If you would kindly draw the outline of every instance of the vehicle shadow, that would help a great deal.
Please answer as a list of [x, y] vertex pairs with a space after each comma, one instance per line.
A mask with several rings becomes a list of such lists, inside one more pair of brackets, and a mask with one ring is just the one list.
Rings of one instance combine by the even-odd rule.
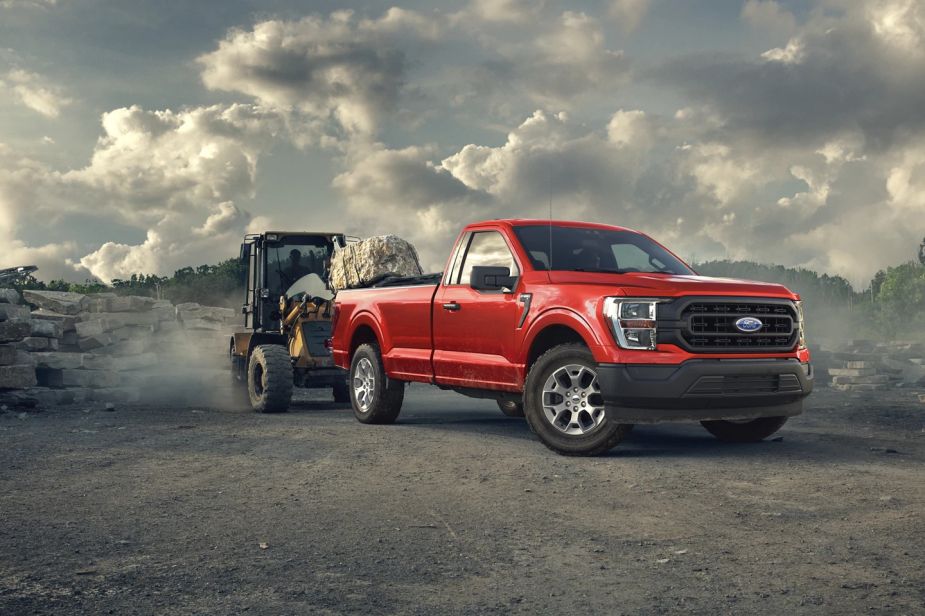
[[[731, 443], [718, 440], [696, 423], [676, 423], [678, 424], [637, 425], [624, 440], [602, 457], [623, 458], [719, 458], [732, 456], [738, 458], [759, 458], [768, 456], [797, 458], [825, 463], [840, 463], [870, 457], [870, 442], [862, 438], [849, 438], [842, 435], [822, 435], [785, 428], [776, 435], [758, 443]], [[419, 411], [400, 416], [396, 427], [489, 435], [536, 442], [537, 446], [542, 446], [524, 419], [493, 416], [491, 412]]]

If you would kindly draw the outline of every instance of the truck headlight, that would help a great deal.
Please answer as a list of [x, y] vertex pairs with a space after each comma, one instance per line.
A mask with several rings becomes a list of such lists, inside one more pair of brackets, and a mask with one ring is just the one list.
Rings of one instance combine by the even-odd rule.
[[805, 325], [803, 305], [803, 301], [799, 300], [794, 302], [795, 304], [798, 320], [799, 341], [798, 348], [806, 348], [805, 331]]
[[659, 300], [647, 299], [606, 298], [604, 308], [604, 315], [609, 321], [612, 332], [617, 343], [621, 348], [636, 350], [654, 350], [657, 344], [656, 309]]

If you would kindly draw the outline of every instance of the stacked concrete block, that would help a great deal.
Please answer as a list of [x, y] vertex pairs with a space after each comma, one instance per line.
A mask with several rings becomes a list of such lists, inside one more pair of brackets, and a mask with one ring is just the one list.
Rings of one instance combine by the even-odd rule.
[[[38, 405], [51, 405], [91, 401], [136, 401], [140, 399], [163, 399], [188, 386], [198, 390], [214, 388], [217, 371], [226, 375], [228, 339], [241, 318], [231, 309], [188, 304], [175, 307], [168, 301], [136, 296], [118, 296], [112, 293], [89, 295], [44, 291], [24, 291], [22, 298], [15, 291], [0, 288], [0, 388]], [[20, 303], [20, 298], [33, 307]]]
[[840, 350], [828, 354], [829, 360], [828, 374], [833, 388], [844, 391], [877, 391], [903, 386], [919, 387], [925, 385], [925, 344], [916, 342], [877, 342], [862, 340], [856, 340]]
[[0, 390], [19, 390], [33, 387], [36, 383], [36, 368], [30, 354], [24, 351], [23, 347], [29, 345], [23, 342], [32, 339], [33, 330], [28, 308], [19, 304], [20, 296], [14, 289], [0, 289]]

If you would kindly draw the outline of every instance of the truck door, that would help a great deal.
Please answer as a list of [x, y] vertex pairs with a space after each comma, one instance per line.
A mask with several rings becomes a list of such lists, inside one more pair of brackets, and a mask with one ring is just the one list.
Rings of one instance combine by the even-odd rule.
[[512, 361], [516, 354], [514, 342], [517, 325], [522, 308], [514, 292], [474, 290], [469, 284], [472, 266], [496, 266], [509, 268], [512, 276], [520, 276], [521, 268], [502, 234], [497, 230], [473, 231], [462, 239], [458, 255], [447, 278], [437, 293], [433, 303], [434, 371], [436, 383], [460, 387], [515, 390], [519, 389], [520, 372]]

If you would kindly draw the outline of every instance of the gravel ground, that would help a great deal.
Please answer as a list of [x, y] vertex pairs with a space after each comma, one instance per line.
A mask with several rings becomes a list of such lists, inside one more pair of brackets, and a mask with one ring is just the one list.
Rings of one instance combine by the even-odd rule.
[[775, 440], [753, 445], [720, 444], [696, 424], [640, 426], [607, 457], [589, 459], [558, 457], [535, 440], [522, 420], [504, 418], [493, 404], [417, 386], [409, 389], [403, 414], [395, 426], [361, 426], [347, 408], [304, 394], [287, 415], [263, 415], [204, 406], [120, 406], [113, 412], [78, 406], [28, 414], [0, 413], [0, 614], [381, 614], [567, 614], [812, 614], [925, 614], [925, 408], [908, 389], [862, 396], [819, 390], [809, 400], [807, 413], [787, 424]]

